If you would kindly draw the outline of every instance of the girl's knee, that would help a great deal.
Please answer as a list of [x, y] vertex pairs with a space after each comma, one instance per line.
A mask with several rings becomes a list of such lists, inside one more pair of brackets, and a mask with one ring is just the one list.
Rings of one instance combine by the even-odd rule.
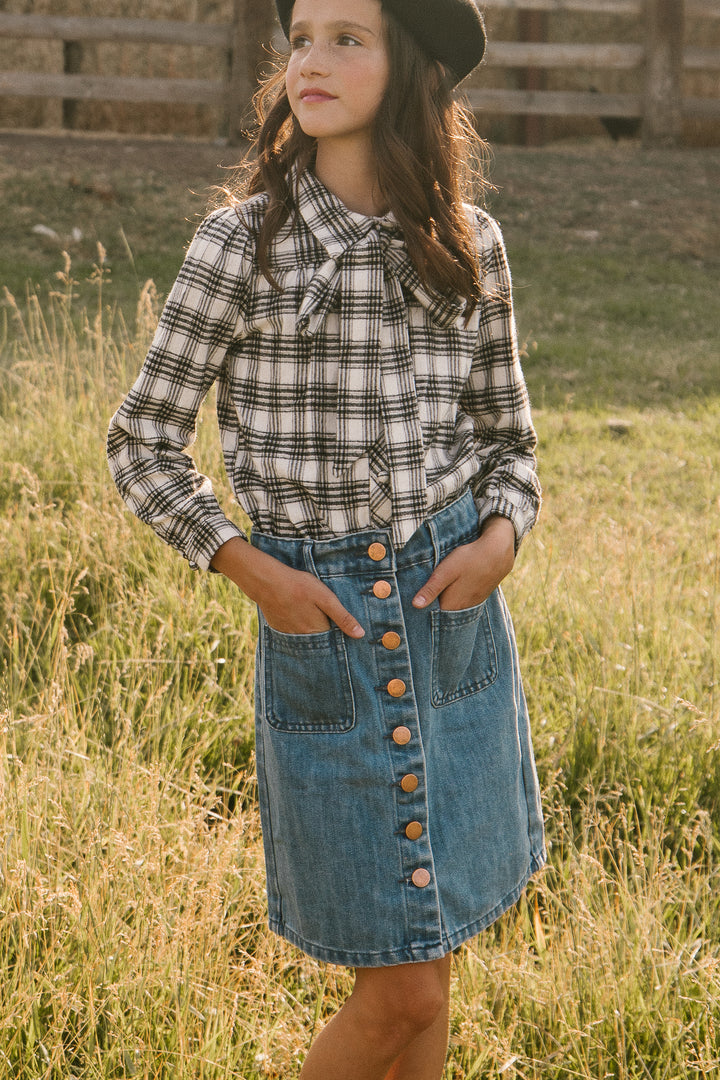
[[439, 984], [429, 984], [418, 988], [415, 992], [403, 1000], [397, 1002], [397, 1012], [399, 1017], [404, 1019], [414, 1036], [432, 1026], [444, 1012], [447, 1004], [447, 1000]]
[[445, 962], [417, 964], [358, 972], [355, 995], [357, 1004], [366, 1023], [382, 1037], [382, 1032], [403, 1042], [410, 1041], [435, 1023], [447, 1009], [449, 994], [449, 980]]

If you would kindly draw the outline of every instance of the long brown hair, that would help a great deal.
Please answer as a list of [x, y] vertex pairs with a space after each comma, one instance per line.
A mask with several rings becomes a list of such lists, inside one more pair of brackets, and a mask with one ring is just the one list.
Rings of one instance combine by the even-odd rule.
[[[372, 126], [372, 138], [381, 192], [403, 233], [408, 252], [424, 284], [442, 293], [454, 292], [467, 300], [466, 316], [475, 308], [482, 291], [473, 227], [463, 207], [463, 201], [477, 202], [488, 185], [482, 172], [488, 149], [476, 132], [470, 112], [452, 97], [452, 79], [418, 47], [409, 34], [385, 11], [385, 21], [390, 67], [390, 83]], [[232, 201], [265, 191], [269, 196], [267, 211], [257, 237], [257, 254], [260, 270], [274, 284], [269, 259], [270, 245], [295, 208], [295, 197], [287, 178], [294, 165], [299, 175], [313, 163], [317, 140], [304, 134], [290, 107], [285, 85], [286, 60], [264, 82], [254, 99], [259, 130], [244, 169], [227, 191]]]

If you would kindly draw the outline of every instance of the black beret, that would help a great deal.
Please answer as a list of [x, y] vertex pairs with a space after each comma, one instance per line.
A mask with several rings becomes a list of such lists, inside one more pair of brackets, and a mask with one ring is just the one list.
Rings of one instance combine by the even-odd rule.
[[[381, 0], [382, 4], [413, 37], [427, 54], [450, 70], [456, 82], [460, 82], [481, 62], [485, 51], [486, 37], [482, 15], [473, 0]], [[284, 32], [288, 37], [294, 0], [275, 0], [279, 17]]]

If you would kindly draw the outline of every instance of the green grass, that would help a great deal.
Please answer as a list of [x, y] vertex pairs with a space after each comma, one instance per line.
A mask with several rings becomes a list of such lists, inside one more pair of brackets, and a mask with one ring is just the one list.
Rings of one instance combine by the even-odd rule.
[[[192, 215], [202, 210], [203, 201], [186, 194], [182, 205], [169, 208], [158, 218], [155, 209], [165, 194], [165, 185], [152, 179], [125, 184], [114, 181], [111, 200], [106, 202], [92, 191], [92, 176], [68, 179], [41, 172], [35, 177], [42, 199], [33, 190], [29, 201], [26, 178], [20, 177], [4, 182], [4, 198], [16, 207], [12, 219], [4, 229], [4, 257], [0, 258], [0, 273], [3, 284], [19, 297], [25, 295], [27, 279], [41, 286], [52, 277], [53, 265], [61, 268], [60, 250], [67, 249], [71, 254], [81, 301], [88, 301], [90, 294], [87, 284], [97, 257], [97, 244], [102, 243], [114, 281], [114, 301], [125, 307], [130, 306], [147, 279], [166, 284], [174, 278], [183, 249], [193, 230]], [[57, 234], [58, 240], [32, 231], [39, 224]], [[82, 238], [74, 239], [73, 230], [80, 230]], [[25, 257], [17, 259], [17, 251], [22, 251]]]
[[[645, 156], [568, 149], [497, 153], [493, 209], [503, 221], [518, 289], [518, 318], [538, 427], [545, 508], [507, 586], [524, 666], [551, 850], [550, 864], [517, 907], [455, 957], [449, 1080], [709, 1080], [718, 1074], [720, 1009], [720, 553], [717, 250], [708, 238], [689, 255], [686, 247], [718, 166], [718, 155]], [[347, 973], [317, 965], [268, 933], [265, 924], [262, 852], [252, 766], [253, 609], [224, 579], [194, 573], [124, 511], [107, 475], [103, 446], [107, 420], [142, 360], [158, 311], [153, 289], [139, 293], [133, 273], [120, 282], [117, 205], [94, 214], [95, 239], [114, 254], [111, 276], [96, 245], [68, 267], [54, 248], [36, 264], [22, 256], [26, 233], [7, 203], [20, 248], [5, 314], [0, 365], [0, 515], [3, 522], [3, 573], [0, 579], [0, 1078], [238, 1080], [293, 1077], [312, 1036], [350, 987]], [[222, 464], [209, 406], [200, 425], [199, 460], [219, 480]], [[156, 287], [166, 293], [188, 232], [182, 221], [166, 234], [168, 264]], [[657, 209], [681, 177], [687, 195], [672, 227]], [[183, 187], [167, 178], [158, 199], [158, 231]], [[135, 238], [135, 264], [151, 257], [157, 239], [149, 223]], [[652, 193], [651, 207], [630, 230], [637, 192]], [[47, 207], [47, 173], [37, 174], [37, 204]], [[592, 185], [602, 190], [605, 217], [597, 221]], [[573, 230], [601, 232], [588, 242]], [[25, 299], [27, 277], [40, 285]]]
[[520, 334], [527, 346], [525, 369], [535, 405], [557, 408], [569, 405], [594, 409], [671, 408], [717, 396], [720, 372], [717, 326], [720, 309], [716, 287], [720, 263], [720, 154], [716, 151], [643, 153], [632, 147], [570, 148], [531, 151], [499, 150], [492, 174], [498, 189], [489, 201], [505, 230], [514, 277]]
[[[18, 153], [19, 161], [12, 160], [15, 144], [0, 148], [0, 188], [5, 206], [13, 209], [3, 218], [3, 243], [0, 253], [0, 282], [21, 299], [29, 286], [43, 290], [53, 286], [55, 271], [62, 269], [62, 250], [67, 250], [72, 257], [76, 292], [81, 303], [91, 302], [92, 290], [89, 284], [100, 243], [106, 252], [106, 268], [113, 281], [112, 300], [127, 312], [133, 310], [140, 289], [150, 278], [165, 295], [177, 272], [183, 251], [204, 212], [212, 184], [222, 184], [227, 176], [216, 164], [224, 156], [231, 162], [240, 152], [201, 144], [185, 153], [172, 141], [155, 143], [129, 142], [126, 147], [108, 140], [92, 141], [78, 137], [63, 143], [40, 137], [29, 141], [28, 159]], [[49, 236], [35, 230], [39, 226], [56, 234]]]

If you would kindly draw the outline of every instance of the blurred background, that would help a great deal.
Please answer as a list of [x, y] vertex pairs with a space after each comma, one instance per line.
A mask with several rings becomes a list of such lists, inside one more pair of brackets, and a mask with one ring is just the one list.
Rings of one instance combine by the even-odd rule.
[[[0, 5], [0, 127], [69, 129], [237, 139], [259, 66], [268, 59], [268, 46], [283, 47], [272, 4], [241, 0], [123, 0], [4, 0]], [[477, 113], [481, 133], [493, 141], [535, 145], [560, 139], [590, 137], [605, 133], [614, 140], [644, 134], [646, 141], [671, 140], [690, 146], [716, 146], [720, 138], [720, 4], [715, 0], [488, 0], [483, 4], [490, 40], [486, 61], [464, 86]]]

